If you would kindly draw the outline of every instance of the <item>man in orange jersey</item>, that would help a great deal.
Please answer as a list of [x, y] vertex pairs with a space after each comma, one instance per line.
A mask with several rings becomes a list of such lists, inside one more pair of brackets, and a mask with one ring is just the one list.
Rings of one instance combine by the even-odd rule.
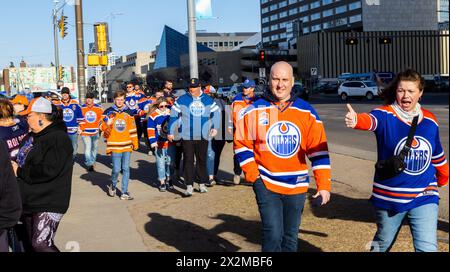
[[323, 124], [314, 108], [306, 102], [291, 95], [294, 80], [292, 66], [285, 62], [277, 62], [271, 69], [269, 85], [270, 89], [265, 95], [250, 106], [239, 118], [243, 120], [245, 126], [238, 126], [235, 141], [235, 153], [245, 174], [246, 180], [252, 182], [262, 222], [263, 235], [262, 240], [262, 252], [297, 251], [298, 232], [301, 221], [301, 216], [309, 184], [308, 168], [306, 162], [306, 156], [310, 159], [318, 191], [314, 196], [315, 202], [319, 205], [324, 205], [330, 200], [331, 182], [331, 170], [326, 137]]
[[94, 103], [94, 94], [90, 92], [86, 94], [86, 104], [82, 106], [82, 111], [85, 122], [80, 126], [80, 134], [82, 138], [85, 148], [85, 163], [89, 172], [93, 172], [98, 150], [99, 133], [100, 125], [102, 119], [103, 111], [102, 107], [99, 105]]
[[131, 152], [139, 148], [135, 122], [132, 113], [125, 104], [126, 93], [123, 91], [117, 91], [114, 95], [114, 105], [106, 110], [103, 115], [103, 122], [100, 129], [104, 132], [104, 136], [107, 140], [106, 154], [112, 156], [113, 167], [112, 172], [112, 184], [109, 185], [109, 195], [113, 198], [116, 194], [116, 189], [119, 173], [122, 169], [123, 178], [122, 179], [122, 188], [120, 199], [123, 200], [133, 200], [128, 191], [128, 186], [130, 171], [130, 162]]

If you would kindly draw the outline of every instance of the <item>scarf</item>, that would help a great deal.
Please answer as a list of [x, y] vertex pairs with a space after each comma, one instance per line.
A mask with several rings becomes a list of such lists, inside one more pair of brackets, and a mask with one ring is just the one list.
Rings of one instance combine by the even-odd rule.
[[392, 105], [391, 105], [398, 117], [402, 120], [408, 123], [412, 123], [413, 120], [415, 116], [419, 116], [419, 123], [423, 118], [423, 113], [421, 109], [421, 106], [418, 102], [415, 108], [412, 111], [408, 112], [404, 111], [397, 102], [396, 100]]

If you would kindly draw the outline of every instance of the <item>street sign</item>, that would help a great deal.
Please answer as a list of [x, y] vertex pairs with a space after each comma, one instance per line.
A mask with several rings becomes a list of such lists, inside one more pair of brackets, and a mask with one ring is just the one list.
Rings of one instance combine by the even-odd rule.
[[311, 68], [311, 76], [317, 76], [318, 72], [318, 69], [316, 67], [312, 67], [314, 68]]
[[266, 69], [264, 68], [259, 68], [259, 77], [262, 78], [266, 78]]
[[224, 80], [221, 76], [219, 79], [219, 84], [223, 84], [224, 82]]
[[233, 81], [231, 82], [236, 82], [239, 78], [234, 72], [230, 77], [230, 79]]

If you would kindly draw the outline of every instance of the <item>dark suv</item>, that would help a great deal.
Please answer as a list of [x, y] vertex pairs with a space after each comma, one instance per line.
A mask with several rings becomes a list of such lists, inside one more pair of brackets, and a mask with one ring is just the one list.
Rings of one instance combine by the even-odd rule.
[[302, 99], [306, 101], [310, 100], [309, 99], [309, 90], [308, 90], [301, 84], [295, 83], [292, 89], [292, 91], [293, 95], [297, 96]]

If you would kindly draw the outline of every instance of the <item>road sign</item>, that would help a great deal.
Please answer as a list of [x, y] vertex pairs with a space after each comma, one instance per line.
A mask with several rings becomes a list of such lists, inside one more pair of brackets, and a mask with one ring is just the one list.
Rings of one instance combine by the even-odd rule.
[[311, 76], [317, 76], [318, 72], [318, 69], [316, 67], [312, 67], [314, 68], [311, 68]]
[[236, 82], [239, 78], [234, 72], [230, 77], [230, 79], [233, 81], [231, 82]]
[[259, 68], [259, 77], [262, 78], [266, 78], [266, 69], [264, 68]]

